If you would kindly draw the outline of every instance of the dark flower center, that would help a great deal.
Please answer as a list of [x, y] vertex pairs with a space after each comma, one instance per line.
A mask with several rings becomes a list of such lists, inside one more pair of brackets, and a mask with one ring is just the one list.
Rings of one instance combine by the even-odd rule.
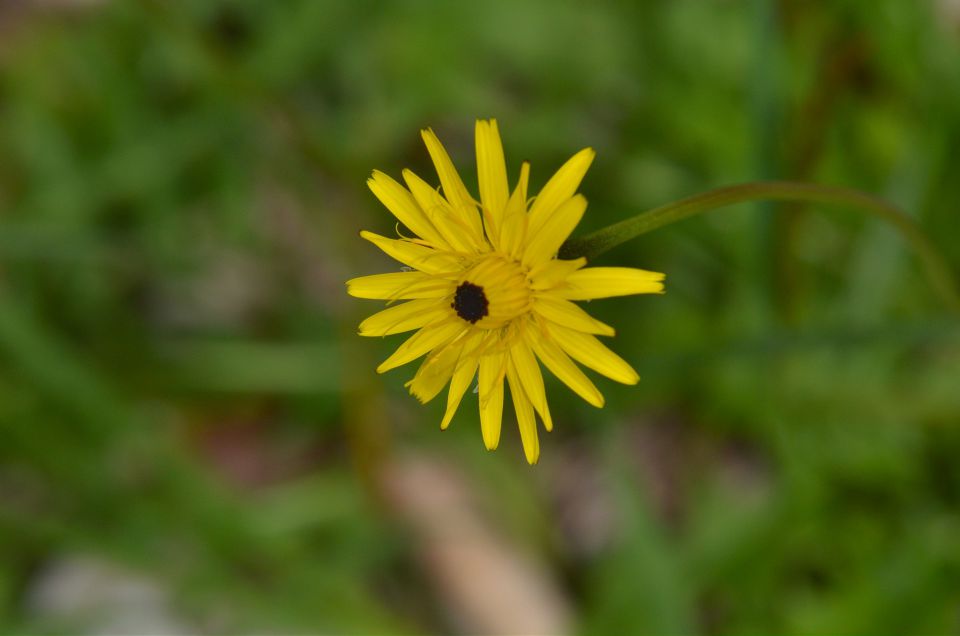
[[455, 310], [458, 316], [471, 323], [475, 323], [488, 314], [488, 309], [489, 301], [485, 295], [482, 287], [468, 282], [464, 282], [456, 289], [454, 299], [451, 305]]

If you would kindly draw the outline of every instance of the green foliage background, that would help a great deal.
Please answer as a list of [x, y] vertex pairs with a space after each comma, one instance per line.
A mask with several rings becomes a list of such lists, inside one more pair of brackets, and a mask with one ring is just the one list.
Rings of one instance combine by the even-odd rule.
[[[644, 377], [636, 388], [600, 382], [609, 406], [597, 412], [552, 382], [556, 432], [542, 435], [542, 465], [526, 467], [512, 423], [495, 455], [484, 452], [470, 395], [449, 432], [436, 431], [443, 404], [420, 407], [402, 388], [411, 370], [376, 376], [372, 369], [400, 340], [360, 340], [354, 326], [378, 305], [345, 297], [343, 280], [395, 267], [356, 236], [359, 229], [393, 232], [393, 221], [364, 186], [373, 167], [395, 175], [405, 166], [435, 180], [416, 131], [433, 125], [473, 184], [473, 119], [498, 117], [512, 174], [529, 158], [535, 190], [568, 155], [589, 144], [599, 154], [581, 190], [591, 203], [580, 233], [710, 187], [763, 178], [789, 178], [856, 187], [886, 197], [910, 211], [960, 272], [960, 16], [934, 0], [561, 2], [117, 1], [84, 8], [9, 8], [0, 21], [0, 629], [18, 632], [76, 631], [83, 625], [53, 623], [24, 609], [34, 574], [63, 554], [95, 554], [150, 574], [174, 591], [177, 610], [204, 631], [436, 632], [451, 629], [447, 609], [416, 556], [415, 540], [378, 493], [377, 466], [414, 451], [458, 465], [498, 532], [543, 564], [570, 602], [578, 631], [591, 633], [958, 633], [960, 618], [960, 328], [944, 311], [894, 231], [844, 211], [791, 206], [741, 206], [655, 232], [603, 256], [602, 262], [667, 272], [668, 294], [597, 302], [589, 310], [619, 329], [614, 346]], [[557, 484], [586, 465], [615, 510], [615, 532], [593, 550], [578, 550], [564, 519], [579, 512]]]

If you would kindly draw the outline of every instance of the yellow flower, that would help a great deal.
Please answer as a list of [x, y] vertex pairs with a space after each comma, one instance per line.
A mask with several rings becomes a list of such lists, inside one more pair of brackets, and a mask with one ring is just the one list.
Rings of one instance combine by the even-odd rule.
[[576, 192], [596, 153], [590, 148], [579, 151], [558, 170], [535, 198], [527, 199], [529, 164], [522, 164], [517, 188], [510, 192], [496, 120], [476, 122], [476, 148], [480, 202], [471, 196], [436, 135], [429, 128], [421, 133], [439, 176], [442, 193], [407, 169], [403, 171], [404, 186], [378, 170], [367, 182], [373, 193], [415, 237], [392, 239], [365, 231], [360, 235], [406, 266], [402, 271], [354, 278], [346, 283], [350, 296], [401, 302], [367, 318], [359, 326], [360, 336], [380, 336], [418, 330], [376, 369], [381, 373], [428, 355], [406, 387], [424, 404], [433, 398], [449, 383], [447, 406], [440, 428], [445, 430], [477, 374], [482, 435], [487, 450], [495, 450], [499, 441], [506, 378], [516, 414], [527, 462], [535, 464], [540, 456], [535, 412], [548, 432], [553, 428], [538, 360], [591, 406], [602, 407], [605, 398], [570, 358], [611, 379], [629, 385], [640, 379], [631, 366], [601, 343], [595, 335], [614, 336], [614, 329], [588, 315], [574, 301], [663, 291], [663, 274], [618, 266], [585, 268], [586, 259], [560, 260], [556, 254], [584, 214], [588, 202]]

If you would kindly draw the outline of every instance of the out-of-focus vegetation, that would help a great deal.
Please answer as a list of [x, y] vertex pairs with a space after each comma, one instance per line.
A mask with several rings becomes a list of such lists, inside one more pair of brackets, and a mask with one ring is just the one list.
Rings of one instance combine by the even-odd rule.
[[[393, 220], [364, 188], [369, 170], [432, 172], [416, 131], [433, 125], [473, 184], [473, 120], [498, 117], [512, 174], [529, 158], [535, 190], [573, 152], [590, 144], [599, 155], [582, 189], [590, 204], [581, 232], [709, 187], [762, 178], [793, 178], [855, 187], [884, 196], [910, 211], [960, 272], [960, 9], [951, 0], [553, 2], [117, 1], [9, 4], [0, 15], [0, 629], [24, 633], [95, 630], [97, 616], [53, 609], [42, 584], [63, 560], [92, 559], [144, 576], [168, 593], [172, 613], [193, 632], [320, 631], [347, 633], [423, 633], [537, 626], [586, 633], [958, 633], [960, 624], [960, 328], [939, 304], [895, 232], [842, 210], [746, 205], [661, 230], [603, 256], [602, 262], [667, 272], [667, 295], [598, 301], [589, 310], [619, 329], [614, 346], [645, 378], [636, 388], [600, 382], [609, 404], [598, 412], [552, 382], [556, 431], [544, 436], [541, 465], [526, 467], [511, 419], [497, 453], [485, 453], [470, 395], [449, 432], [437, 431], [442, 404], [419, 405], [402, 389], [409, 370], [376, 377], [373, 368], [400, 340], [360, 340], [354, 326], [378, 304], [346, 298], [343, 280], [395, 267], [356, 236], [359, 228], [393, 232]], [[430, 504], [450, 499], [471, 510], [473, 560], [446, 559], [466, 537], [462, 510]], [[518, 608], [509, 598], [549, 599]], [[489, 604], [471, 603], [471, 584]]]

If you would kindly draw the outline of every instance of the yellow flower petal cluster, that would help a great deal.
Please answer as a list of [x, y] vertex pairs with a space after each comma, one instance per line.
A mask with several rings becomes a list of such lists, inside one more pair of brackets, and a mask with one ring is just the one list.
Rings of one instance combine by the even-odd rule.
[[361, 235], [406, 267], [402, 271], [359, 277], [347, 282], [348, 293], [354, 297], [390, 301], [390, 306], [364, 320], [358, 329], [361, 336], [383, 336], [416, 330], [376, 371], [382, 373], [426, 356], [407, 388], [424, 404], [438, 395], [448, 383], [447, 406], [440, 428], [448, 427], [467, 390], [476, 382], [483, 441], [490, 451], [499, 444], [506, 381], [515, 411], [527, 462], [536, 463], [540, 454], [536, 417], [549, 432], [553, 425], [541, 371], [541, 364], [592, 406], [603, 407], [604, 397], [574, 361], [620, 383], [633, 384], [640, 379], [630, 365], [600, 342], [596, 336], [614, 336], [614, 329], [588, 315], [575, 301], [663, 291], [664, 274], [624, 267], [585, 267], [586, 259], [560, 260], [556, 254], [584, 215], [588, 202], [576, 192], [596, 153], [590, 148], [579, 151], [558, 170], [535, 198], [528, 197], [529, 164], [523, 163], [516, 188], [510, 191], [501, 140], [495, 120], [476, 122], [476, 154], [480, 198], [478, 202], [465, 187], [448, 154], [432, 130], [421, 131], [442, 186], [437, 189], [407, 169], [402, 172], [403, 184], [376, 170], [367, 183], [376, 197], [414, 237], [391, 238], [364, 231]]

